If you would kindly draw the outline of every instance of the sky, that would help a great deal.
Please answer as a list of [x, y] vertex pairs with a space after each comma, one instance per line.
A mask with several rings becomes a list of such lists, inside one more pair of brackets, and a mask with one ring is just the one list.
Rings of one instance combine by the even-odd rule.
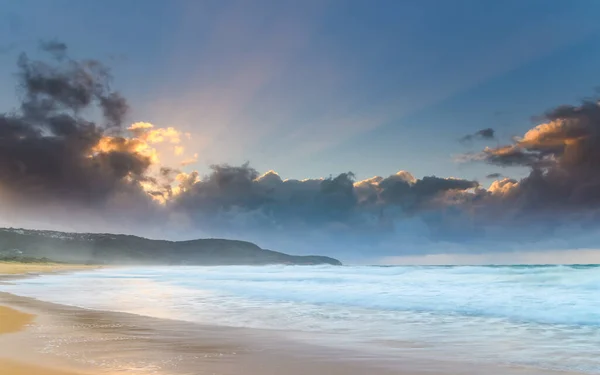
[[[126, 150], [148, 158], [159, 151], [161, 165], [176, 169], [168, 196], [153, 189], [151, 202], [140, 203], [148, 212], [129, 206], [144, 218], [166, 215], [172, 225], [159, 234], [126, 215], [96, 204], [96, 184], [79, 186], [83, 201], [50, 194], [43, 202], [55, 202], [52, 209], [38, 205], [10, 223], [46, 227], [58, 207], [72, 207], [62, 211], [61, 227], [85, 231], [110, 230], [115, 215], [123, 220], [122, 230], [138, 234], [178, 238], [198, 235], [243, 237], [271, 247], [303, 253], [318, 247], [337, 254], [348, 246], [340, 246], [340, 225], [353, 234], [348, 258], [392, 257], [404, 254], [393, 243], [408, 241], [417, 253], [444, 245], [460, 253], [474, 235], [431, 218], [441, 212], [439, 200], [453, 194], [453, 203], [443, 203], [444, 216], [450, 209], [478, 217], [469, 221], [485, 221], [485, 247], [498, 246], [502, 226], [517, 243], [538, 233], [549, 233], [563, 241], [573, 227], [573, 218], [554, 219], [566, 211], [581, 214], [581, 208], [572, 206], [572, 193], [596, 184], [595, 168], [571, 175], [574, 186], [560, 193], [566, 204], [550, 209], [527, 203], [544, 195], [535, 190], [507, 201], [484, 204], [488, 212], [509, 205], [512, 224], [489, 222], [491, 214], [477, 216], [480, 195], [495, 195], [501, 186], [533, 186], [532, 173], [539, 171], [549, 179], [554, 176], [551, 161], [568, 170], [566, 149], [551, 150], [542, 136], [535, 145], [517, 139], [541, 123], [563, 122], [572, 127], [572, 114], [551, 114], [560, 105], [580, 106], [596, 114], [595, 109], [582, 106], [582, 100], [595, 97], [600, 79], [600, 25], [597, 21], [600, 3], [594, 0], [560, 1], [549, 0], [503, 1], [458, 0], [394, 1], [191, 1], [141, 0], [90, 2], [70, 0], [0, 0], [0, 109], [8, 114], [32, 98], [32, 86], [17, 86], [26, 69], [16, 63], [25, 52], [32, 70], [36, 59], [48, 61], [48, 54], [69, 53], [56, 64], [94, 58], [109, 67], [112, 76], [104, 91], [92, 93], [100, 104], [114, 90], [127, 100], [129, 109], [121, 124], [105, 126], [106, 131], [119, 127], [138, 140]], [[343, 190], [344, 180], [334, 178], [351, 171], [349, 197], [337, 201], [309, 198], [323, 210], [307, 213], [289, 203], [299, 194], [286, 180], [323, 192], [322, 177]], [[381, 182], [359, 184], [375, 175], [414, 187], [410, 208], [391, 196]], [[150, 191], [147, 170], [158, 170], [157, 156], [142, 163], [117, 178]], [[207, 187], [213, 176], [219, 189], [223, 186], [219, 176], [232, 174], [250, 180], [223, 195]], [[125, 151], [112, 140], [85, 148], [95, 156]], [[529, 223], [545, 222], [543, 230], [515, 235], [515, 216]], [[101, 212], [104, 219], [74, 223], [69, 212]], [[200, 211], [229, 217], [211, 224], [197, 217]], [[591, 237], [587, 210], [577, 229]], [[445, 185], [422, 194], [418, 181]], [[272, 169], [282, 181], [257, 178]], [[184, 175], [195, 199], [182, 195]], [[36, 181], [47, 192], [41, 176], [28, 176], [22, 181]], [[5, 166], [13, 163], [18, 151], [6, 153]], [[395, 235], [380, 235], [382, 221]], [[149, 127], [126, 130], [134, 123], [153, 124]], [[97, 122], [101, 117], [97, 109], [87, 115]], [[411, 177], [394, 177], [398, 171], [408, 171]], [[295, 236], [305, 239], [302, 246], [293, 245]], [[377, 190], [375, 199], [365, 192], [367, 187]], [[510, 159], [506, 159], [505, 145], [512, 145]], [[20, 114], [35, 127], [31, 114]], [[350, 200], [351, 211], [338, 211]], [[379, 222], [377, 230], [362, 221]], [[20, 170], [25, 175], [36, 169], [32, 166]], [[186, 207], [185, 215], [171, 207]], [[68, 107], [79, 117], [81, 108]], [[543, 192], [555, 191], [544, 184]], [[14, 165], [29, 165], [23, 159]], [[421, 180], [432, 175], [439, 180]]]

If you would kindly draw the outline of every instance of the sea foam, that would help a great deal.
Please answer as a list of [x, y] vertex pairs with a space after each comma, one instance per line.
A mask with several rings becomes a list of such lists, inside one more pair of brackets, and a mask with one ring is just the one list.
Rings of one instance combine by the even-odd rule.
[[317, 340], [322, 344], [359, 348], [383, 356], [401, 354], [465, 361], [475, 361], [558, 369], [600, 374], [600, 266], [457, 266], [453, 267], [275, 266], [184, 267], [145, 267], [108, 269], [70, 274], [44, 276], [16, 281], [13, 285], [0, 285], [1, 290], [53, 302], [93, 309], [116, 311], [216, 325], [269, 329], [300, 339]]

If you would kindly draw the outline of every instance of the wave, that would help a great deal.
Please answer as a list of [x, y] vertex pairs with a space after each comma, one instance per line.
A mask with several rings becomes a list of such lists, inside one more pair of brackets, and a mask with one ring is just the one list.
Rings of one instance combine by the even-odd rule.
[[375, 350], [383, 350], [381, 343], [397, 340], [421, 342], [445, 352], [457, 351], [451, 355], [522, 364], [538, 363], [541, 367], [573, 369], [585, 367], [587, 372], [600, 373], [600, 360], [596, 355], [600, 340], [600, 265], [518, 265], [514, 266], [349, 266], [339, 267], [323, 266], [307, 267], [303, 266], [153, 267], [103, 270], [65, 275], [56, 275], [17, 281], [15, 285], [0, 286], [0, 289], [49, 301], [96, 309], [118, 311], [211, 324], [303, 332], [343, 336], [343, 341], [367, 343]]

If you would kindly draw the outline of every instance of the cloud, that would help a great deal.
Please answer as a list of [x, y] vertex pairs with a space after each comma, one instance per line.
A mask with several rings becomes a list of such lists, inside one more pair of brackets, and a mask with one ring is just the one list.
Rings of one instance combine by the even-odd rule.
[[49, 40], [45, 41], [40, 41], [40, 49], [47, 52], [51, 53], [55, 58], [61, 60], [65, 58], [67, 53], [67, 46], [65, 43], [54, 40]]
[[128, 129], [135, 137], [143, 140], [151, 144], [157, 143], [168, 142], [175, 144], [180, 144], [183, 133], [172, 127], [164, 128], [154, 128], [154, 125], [146, 122], [138, 122], [131, 125]]
[[[496, 179], [486, 189], [476, 181], [450, 177], [429, 176], [417, 178], [405, 169], [388, 176], [377, 176], [357, 181], [353, 173], [345, 172], [322, 178], [284, 179], [275, 171], [260, 173], [247, 163], [242, 165], [214, 164], [205, 177], [190, 167], [199, 160], [199, 154], [185, 155], [191, 135], [172, 127], [160, 127], [147, 122], [128, 122], [129, 107], [125, 98], [109, 87], [110, 70], [96, 60], [75, 61], [68, 56], [66, 46], [56, 42], [44, 46], [54, 58], [50, 62], [31, 60], [24, 54], [18, 60], [18, 76], [21, 101], [20, 107], [0, 115], [0, 200], [3, 214], [15, 213], [21, 223], [37, 223], [41, 217], [50, 218], [44, 223], [58, 229], [72, 228], [85, 231], [115, 231], [172, 238], [223, 237], [253, 240], [266, 247], [301, 253], [322, 253], [359, 258], [424, 253], [501, 251], [508, 244], [531, 247], [540, 238], [581, 238], [581, 232], [596, 233], [600, 203], [600, 108], [596, 102], [585, 102], [578, 106], [561, 106], [545, 114], [541, 123], [510, 143], [466, 155], [463, 159], [504, 167], [517, 166], [530, 168], [530, 175], [518, 181], [494, 172], [487, 177]], [[484, 129], [468, 136], [472, 139], [495, 139], [493, 129]], [[590, 234], [580, 244], [597, 240], [597, 236]], [[54, 54], [58, 51], [65, 54], [59, 58]]]
[[404, 170], [385, 178], [377, 176], [366, 180], [355, 181], [353, 174], [348, 172], [326, 178], [297, 180], [293, 179], [282, 179], [274, 170], [261, 174], [246, 164], [240, 166], [214, 165], [210, 174], [186, 185], [166, 204], [169, 210], [185, 214], [187, 222], [211, 232], [231, 236], [239, 235], [271, 243], [294, 242], [294, 248], [306, 250], [327, 242], [333, 252], [343, 245], [354, 247], [367, 240], [375, 247], [382, 237], [394, 234], [395, 227], [394, 222], [405, 219], [420, 220], [420, 215], [434, 212], [444, 205], [448, 194], [464, 192], [478, 187], [477, 182], [451, 178], [426, 177], [419, 180]]
[[[77, 199], [83, 201], [94, 202], [104, 197], [119, 185], [125, 188], [124, 176], [131, 176], [133, 183], [141, 177], [152, 161], [145, 155], [133, 152], [124, 147], [108, 152], [94, 152], [96, 145], [102, 140], [107, 129], [118, 126], [124, 114], [121, 104], [115, 105], [120, 94], [109, 91], [107, 80], [109, 76], [107, 70], [96, 61], [70, 62], [64, 66], [56, 67], [41, 61], [32, 61], [22, 54], [18, 61], [20, 86], [23, 92], [23, 100], [19, 109], [14, 112], [0, 115], [0, 177], [3, 187], [17, 194], [28, 194], [45, 199], [50, 198]], [[105, 124], [99, 124], [85, 120], [79, 115], [82, 111], [94, 107], [103, 109]]]
[[463, 136], [460, 140], [460, 142], [471, 142], [475, 140], [495, 140], [495, 130], [491, 128], [486, 128], [478, 131], [472, 134], [470, 134]]
[[[96, 60], [75, 61], [68, 58], [66, 45], [59, 42], [43, 42], [41, 47], [55, 56], [59, 51], [62, 57], [51, 62], [31, 60], [23, 53], [19, 58], [17, 75], [22, 101], [19, 108], [0, 115], [0, 185], [2, 193], [26, 204], [46, 204], [51, 201], [75, 203], [83, 207], [99, 207], [120, 194], [130, 194], [142, 200], [146, 198], [145, 188], [152, 186], [155, 191], [160, 183], [161, 174], [152, 175], [159, 170], [159, 153], [154, 145], [162, 142], [179, 143], [180, 133], [172, 128], [155, 128], [150, 123], [140, 127], [138, 122], [127, 129], [122, 127], [128, 112], [128, 102], [117, 92], [110, 90], [109, 83], [111, 78], [109, 69]], [[83, 114], [96, 111], [100, 120], [94, 121], [84, 118]]]
[[486, 178], [491, 179], [497, 179], [503, 176], [501, 175], [503, 174], [495, 172], [497, 173], [491, 173], [487, 175], [486, 174]]
[[380, 191], [380, 200], [385, 203], [399, 205], [404, 209], [409, 211], [418, 210], [432, 203], [432, 199], [441, 194], [450, 191], [464, 191], [469, 189], [476, 188], [479, 184], [475, 181], [470, 181], [462, 179], [450, 178], [441, 178], [433, 176], [428, 176], [421, 179], [416, 179], [411, 175], [406, 172], [400, 172], [382, 180], [378, 184]]
[[523, 166], [531, 168], [531, 173], [519, 183], [515, 193], [520, 199], [520, 203], [524, 209], [540, 212], [558, 209], [572, 211], [595, 209], [600, 205], [600, 103], [592, 101], [586, 101], [578, 106], [560, 106], [545, 114], [543, 123], [532, 128], [521, 137], [516, 138], [512, 144], [491, 149], [487, 147], [480, 156], [482, 160], [490, 164], [501, 166]]
[[544, 160], [543, 155], [538, 152], [529, 152], [518, 146], [512, 145], [502, 146], [492, 148], [486, 147], [482, 154], [474, 156], [473, 160], [477, 160], [477, 159], [486, 161], [487, 163], [503, 167], [516, 166], [534, 167], [542, 164]]
[[[180, 162], [180, 166], [182, 166], [182, 167], [197, 163], [198, 161], [198, 153], [194, 153], [193, 157], [186, 159]], [[175, 153], [178, 155], [179, 155], [177, 152]]]
[[488, 189], [488, 193], [489, 192], [494, 195], [495, 194], [505, 196], [509, 194], [513, 191], [518, 187], [519, 183], [518, 181], [510, 178], [505, 178], [501, 180], [497, 180], [492, 183]]

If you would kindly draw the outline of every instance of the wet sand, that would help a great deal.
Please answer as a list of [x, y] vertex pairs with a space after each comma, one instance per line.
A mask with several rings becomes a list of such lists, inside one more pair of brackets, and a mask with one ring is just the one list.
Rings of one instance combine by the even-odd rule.
[[34, 317], [33, 315], [24, 313], [18, 311], [4, 306], [0, 306], [0, 334], [5, 334], [17, 332], [23, 330], [27, 324], [29, 324], [33, 321]]
[[312, 344], [294, 341], [275, 331], [220, 327], [113, 312], [95, 311], [43, 302], [0, 292], [0, 305], [5, 315], [0, 315], [0, 322], [4, 321], [0, 335], [0, 375], [23, 375], [27, 374], [52, 375], [112, 374], [231, 375], [326, 375], [424, 375], [428, 374], [451, 375], [557, 375], [566, 373], [520, 368], [444, 362], [428, 357], [404, 357], [392, 358], [377, 356], [359, 351], [339, 350], [320, 345], [315, 336]]
[[[2, 339], [11, 340], [10, 334], [14, 334], [24, 330], [30, 324], [34, 321], [35, 316], [31, 314], [21, 312], [17, 310], [4, 306], [0, 306], [0, 335], [3, 335]], [[34, 365], [26, 362], [22, 363], [11, 359], [0, 358], [0, 375], [30, 375], [34, 374], [41, 375], [75, 375], [75, 373], [66, 370], [55, 368], [50, 368]], [[0, 345], [0, 355], [8, 351]], [[28, 348], [21, 348], [26, 351]], [[36, 357], [31, 356], [32, 360]]]
[[[44, 302], [33, 299], [0, 292], [0, 375], [31, 375], [138, 374], [191, 375], [195, 374], [226, 375], [289, 375], [320, 374], [343, 375], [374, 373], [368, 370], [371, 366], [362, 365], [360, 356], [343, 360], [339, 358], [332, 360], [329, 352], [296, 344], [265, 331], [208, 326], [172, 320], [158, 319], [130, 314], [89, 310]], [[0, 282], [10, 283], [13, 279], [51, 272], [64, 272], [91, 268], [86, 266], [4, 263], [0, 267]], [[398, 374], [398, 371], [384, 371], [376, 374], [387, 375]]]
[[[42, 353], [46, 361], [51, 358], [65, 364], [71, 364], [95, 373], [162, 374], [259, 375], [280, 375], [329, 374], [333, 375], [352, 374], [378, 374], [387, 375], [398, 374], [398, 371], [382, 369], [373, 372], [359, 357], [341, 360], [329, 352], [307, 347], [273, 336], [270, 332], [198, 325], [190, 323], [145, 317], [130, 314], [94, 311], [47, 303], [0, 292], [0, 305], [9, 305], [13, 308], [37, 315], [33, 324], [20, 333], [22, 347], [28, 347], [28, 353]], [[0, 335], [0, 353], [11, 352], [9, 358], [30, 363], [32, 356], [18, 354], [23, 350], [15, 350], [15, 340], [7, 341]]]
[[28, 365], [8, 360], [0, 360], [0, 374], [7, 375], [77, 375], [74, 373], [63, 370], [46, 368], [33, 365]]
[[[22, 339], [28, 335], [23, 333], [36, 321], [36, 315], [24, 312], [4, 305], [0, 305], [0, 375], [83, 375], [83, 372], [77, 372], [66, 369], [51, 360], [47, 360], [33, 351], [29, 343], [19, 344]], [[0, 262], [0, 280], [6, 281], [16, 277], [25, 277], [45, 273], [65, 272], [93, 268], [92, 266], [49, 263], [34, 263]], [[41, 365], [47, 361], [49, 366]]]

